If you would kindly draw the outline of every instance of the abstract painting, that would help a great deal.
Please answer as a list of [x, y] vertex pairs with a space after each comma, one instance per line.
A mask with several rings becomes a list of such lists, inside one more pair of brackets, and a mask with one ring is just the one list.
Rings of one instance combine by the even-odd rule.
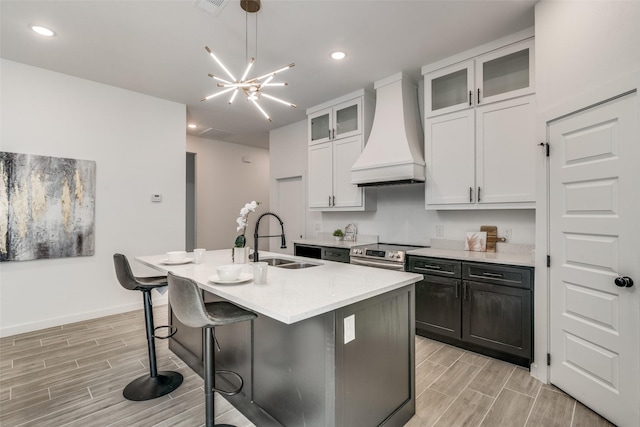
[[56, 258], [94, 255], [95, 245], [95, 191], [96, 163], [92, 161], [3, 152], [0, 152], [0, 261], [21, 261], [48, 258]]

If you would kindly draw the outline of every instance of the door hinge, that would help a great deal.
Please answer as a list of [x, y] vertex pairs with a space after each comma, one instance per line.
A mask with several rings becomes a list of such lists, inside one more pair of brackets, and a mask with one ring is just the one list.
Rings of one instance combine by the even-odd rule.
[[551, 357], [550, 353], [547, 353], [547, 366], [550, 366], [551, 362]]
[[537, 145], [545, 147], [545, 153], [546, 157], [549, 157], [550, 153], [550, 146], [548, 142], [542, 142]]
[[549, 268], [551, 265], [551, 259], [550, 255], [547, 255], [547, 267]]

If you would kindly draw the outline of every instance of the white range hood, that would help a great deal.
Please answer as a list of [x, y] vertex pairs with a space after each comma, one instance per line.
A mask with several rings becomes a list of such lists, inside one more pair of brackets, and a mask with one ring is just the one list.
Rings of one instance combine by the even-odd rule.
[[351, 172], [351, 183], [360, 186], [373, 186], [425, 182], [425, 163], [422, 150], [422, 134], [418, 109], [418, 102], [416, 86], [402, 73], [398, 73], [374, 83], [376, 91], [376, 108], [371, 133], [362, 153], [352, 167]]

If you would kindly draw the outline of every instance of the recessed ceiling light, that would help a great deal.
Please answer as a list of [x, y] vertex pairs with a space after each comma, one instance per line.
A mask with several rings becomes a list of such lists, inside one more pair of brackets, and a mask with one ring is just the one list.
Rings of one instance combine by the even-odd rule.
[[35, 32], [43, 36], [50, 37], [57, 35], [54, 31], [48, 28], [41, 26], [35, 25], [31, 25], [30, 28]]
[[340, 51], [336, 51], [336, 52], [331, 53], [331, 58], [338, 60], [344, 59], [346, 57], [346, 53]]
[[192, 123], [188, 124], [188, 127], [192, 129], [198, 128], [197, 127], [197, 125]]

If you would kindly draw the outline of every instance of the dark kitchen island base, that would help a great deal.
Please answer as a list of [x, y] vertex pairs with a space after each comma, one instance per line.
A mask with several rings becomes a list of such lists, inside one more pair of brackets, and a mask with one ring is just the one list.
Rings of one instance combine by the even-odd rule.
[[[402, 426], [415, 414], [415, 358], [414, 285], [409, 285], [324, 314], [290, 324], [286, 324], [263, 315], [252, 321], [216, 328], [216, 334], [222, 350], [216, 355], [217, 369], [228, 369], [239, 373], [245, 380], [243, 393], [227, 399], [257, 426], [378, 426]], [[188, 328], [176, 320], [168, 308], [172, 324], [178, 327], [178, 332], [170, 342], [169, 348], [202, 377], [202, 332], [198, 329]], [[355, 339], [345, 344], [344, 319], [355, 315]], [[205, 292], [205, 301], [221, 300], [218, 296]], [[223, 381], [217, 378], [217, 386], [224, 387]]]

